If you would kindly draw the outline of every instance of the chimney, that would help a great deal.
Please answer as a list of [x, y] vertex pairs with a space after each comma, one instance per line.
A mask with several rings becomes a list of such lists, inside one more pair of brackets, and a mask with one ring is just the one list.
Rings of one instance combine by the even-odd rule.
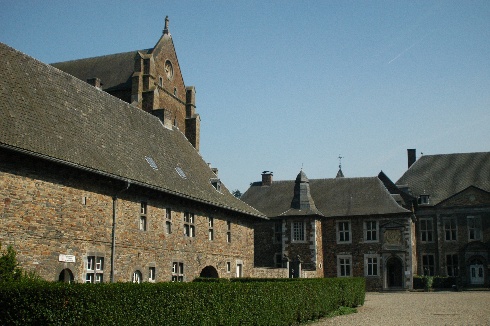
[[271, 186], [272, 184], [273, 178], [273, 172], [271, 171], [263, 171], [262, 174], [262, 186]]
[[416, 159], [416, 149], [407, 149], [408, 163], [408, 168], [409, 168], [415, 163]]
[[87, 79], [87, 83], [97, 88], [97, 89], [101, 90], [101, 88], [102, 84], [100, 79], [96, 77], [92, 78]]
[[158, 109], [150, 111], [151, 114], [159, 118], [164, 126], [166, 128], [172, 130], [173, 125], [172, 120], [172, 113], [170, 110], [164, 109]]

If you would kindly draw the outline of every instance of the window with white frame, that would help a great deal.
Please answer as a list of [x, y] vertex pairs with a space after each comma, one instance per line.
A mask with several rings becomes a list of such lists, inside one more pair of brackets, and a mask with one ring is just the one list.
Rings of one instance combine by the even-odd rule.
[[195, 231], [194, 218], [194, 214], [189, 212], [185, 212], [184, 215], [184, 232], [185, 236], [190, 237], [195, 237]]
[[149, 269], [149, 278], [148, 276], [149, 282], [155, 282], [156, 278], [156, 267], [152, 266], [150, 266]]
[[292, 222], [292, 241], [295, 242], [300, 242], [305, 241], [305, 222], [303, 221], [296, 221]]
[[173, 262], [172, 265], [172, 281], [175, 282], [183, 282], [184, 280], [184, 263], [182, 262]]
[[231, 262], [227, 261], [229, 262], [226, 262], [226, 271], [227, 273], [231, 273]]
[[420, 233], [421, 241], [424, 242], [433, 242], [433, 219], [431, 218], [421, 218], [420, 221]]
[[231, 243], [231, 221], [227, 221], [227, 242], [230, 243]]
[[379, 276], [379, 259], [378, 255], [372, 254], [365, 254], [364, 257], [364, 264], [365, 276]]
[[338, 255], [337, 258], [337, 276], [340, 277], [347, 277], [352, 276], [351, 265], [352, 267], [352, 256], [350, 255]]
[[458, 276], [458, 269], [459, 271], [458, 264], [458, 255], [456, 254], [449, 254], [445, 256], [447, 257], [446, 258], [447, 276], [451, 277], [455, 277]]
[[172, 213], [171, 208], [166, 208], [165, 223], [165, 227], [167, 235], [172, 233]]
[[350, 221], [338, 221], [337, 224], [337, 242], [340, 243], [351, 243], [351, 233], [350, 229], [351, 229], [350, 225]]
[[132, 277], [132, 283], [141, 283], [142, 281], [142, 274], [139, 270], [135, 270], [137, 271], [133, 272]]
[[456, 241], [457, 239], [457, 229], [456, 218], [445, 218], [444, 221], [445, 241]]
[[435, 274], [435, 256], [432, 254], [425, 254], [423, 255], [422, 256], [422, 261], [423, 275], [430, 276], [434, 276]]
[[214, 241], [214, 218], [212, 217], [208, 217], [208, 240], [212, 241], [213, 239]]
[[104, 261], [104, 257], [93, 255], [95, 256], [87, 256], [87, 259], [85, 265], [85, 283], [102, 283], [103, 281]]
[[378, 240], [378, 225], [377, 221], [368, 221], [364, 222], [364, 241], [367, 242], [377, 242]]
[[274, 223], [274, 243], [282, 243], [282, 221], [277, 221], [275, 222]]
[[481, 220], [480, 216], [467, 216], [468, 232], [468, 239], [471, 241], [477, 240], [481, 240]]
[[141, 202], [140, 205], [140, 213], [139, 228], [140, 230], [145, 231], [147, 230], [147, 203], [145, 202]]

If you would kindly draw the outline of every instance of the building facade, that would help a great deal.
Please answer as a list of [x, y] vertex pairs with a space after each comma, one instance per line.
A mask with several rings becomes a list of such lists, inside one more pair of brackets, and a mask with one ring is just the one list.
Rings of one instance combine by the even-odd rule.
[[378, 177], [358, 178], [308, 179], [302, 170], [295, 180], [273, 181], [271, 172], [265, 171], [262, 175], [262, 181], [253, 183], [241, 199], [268, 216], [270, 221], [256, 221], [255, 226], [255, 266], [284, 267], [289, 268], [289, 277], [334, 277], [365, 276], [368, 289], [408, 289], [412, 287], [413, 273], [416, 269], [415, 251], [414, 218], [412, 212], [399, 205]]
[[160, 48], [171, 43], [170, 35], [164, 34], [155, 48], [147, 51], [153, 61], [172, 63], [173, 75], [165, 75], [162, 84], [172, 81], [179, 84], [176, 94], [167, 94], [159, 87], [155, 87], [152, 94], [175, 96], [166, 106], [158, 105], [161, 115], [145, 108], [145, 90], [141, 97], [134, 97], [136, 106], [126, 103], [102, 90], [49, 65], [44, 64], [0, 43], [0, 96], [2, 100], [0, 107], [0, 241], [3, 246], [12, 245], [18, 253], [18, 260], [23, 268], [38, 272], [41, 277], [51, 281], [100, 282], [189, 281], [199, 276], [216, 277], [253, 276], [253, 221], [266, 218], [263, 214], [234, 197], [204, 160], [184, 132], [188, 116], [180, 115], [186, 98], [176, 58], [162, 56], [168, 49]]
[[408, 169], [405, 173], [396, 183], [399, 188], [416, 198], [415, 209], [417, 218], [416, 227], [418, 268], [417, 275], [436, 275], [453, 277], [455, 281], [463, 286], [490, 286], [490, 152], [478, 153], [447, 154], [437, 155], [425, 155], [416, 161], [415, 150], [411, 148], [408, 152]]

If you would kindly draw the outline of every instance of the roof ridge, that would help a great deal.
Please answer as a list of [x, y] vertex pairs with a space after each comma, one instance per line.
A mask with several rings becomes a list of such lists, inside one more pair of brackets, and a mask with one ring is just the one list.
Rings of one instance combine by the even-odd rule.
[[64, 63], [68, 63], [80, 61], [83, 61], [91, 59], [97, 59], [105, 57], [115, 56], [127, 54], [132, 53], [136, 53], [140, 51], [149, 51], [153, 49], [151, 48], [147, 48], [149, 49], [143, 49], [128, 51], [110, 54], [100, 55], [95, 56], [91, 57], [82, 58], [70, 60], [55, 62], [49, 63], [49, 65], [59, 64]]

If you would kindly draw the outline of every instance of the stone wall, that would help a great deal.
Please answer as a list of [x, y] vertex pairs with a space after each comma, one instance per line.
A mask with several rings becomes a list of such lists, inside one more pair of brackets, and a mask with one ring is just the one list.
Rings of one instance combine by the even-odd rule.
[[[103, 274], [104, 283], [110, 280], [112, 244], [113, 211], [116, 207], [116, 238], [114, 272], [114, 281], [130, 281], [135, 271], [140, 271], [144, 281], [149, 279], [150, 267], [155, 268], [157, 281], [171, 281], [173, 261], [184, 263], [184, 280], [189, 281], [198, 276], [205, 267], [212, 266], [221, 278], [235, 277], [238, 263], [242, 266], [242, 276], [253, 276], [253, 246], [254, 236], [249, 217], [132, 185], [127, 190], [124, 182], [42, 160], [2, 150], [0, 157], [0, 238], [1, 246], [13, 245], [22, 267], [28, 270], [35, 270], [46, 280], [57, 280], [63, 268], [69, 268], [77, 282], [84, 282], [86, 274], [88, 256], [104, 257]], [[194, 213], [195, 237], [184, 236], [184, 212]], [[146, 203], [146, 230], [140, 230], [141, 202]], [[171, 208], [172, 233], [166, 234], [166, 211]], [[213, 218], [213, 240], [209, 240], [209, 217]], [[228, 243], [228, 231], [232, 241]], [[67, 255], [70, 259], [63, 261]]]

